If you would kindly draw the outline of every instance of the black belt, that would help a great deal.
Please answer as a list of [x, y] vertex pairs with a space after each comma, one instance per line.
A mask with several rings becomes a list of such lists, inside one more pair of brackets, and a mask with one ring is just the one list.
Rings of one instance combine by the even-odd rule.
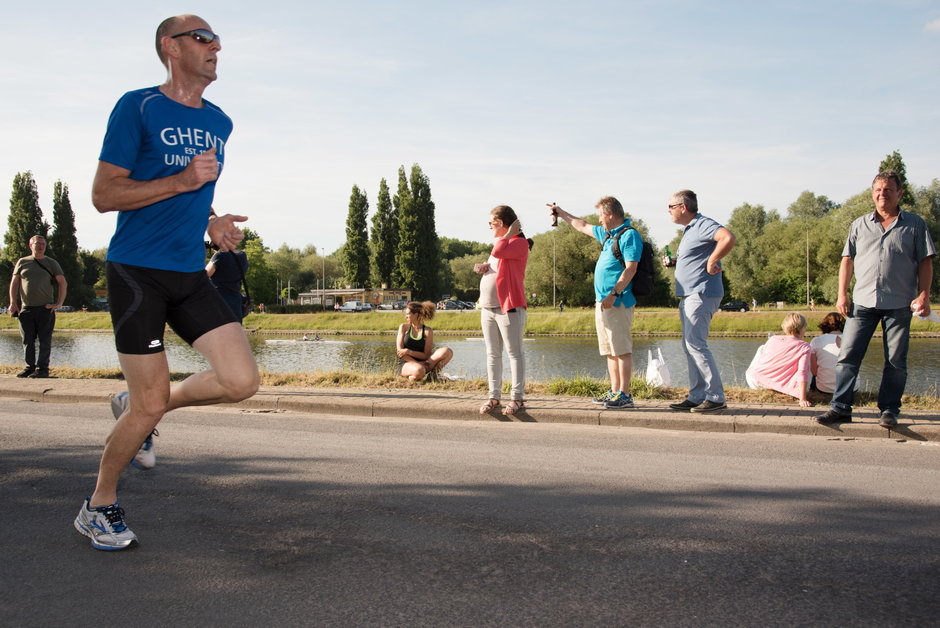
[[46, 305], [41, 305], [37, 306], [24, 306], [24, 310], [45, 309], [46, 309]]

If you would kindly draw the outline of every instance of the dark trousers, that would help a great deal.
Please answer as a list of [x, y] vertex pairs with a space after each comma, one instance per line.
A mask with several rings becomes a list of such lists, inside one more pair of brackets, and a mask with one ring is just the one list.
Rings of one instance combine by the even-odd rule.
[[[55, 321], [55, 315], [54, 310], [44, 307], [26, 307], [19, 314], [20, 333], [24, 347], [24, 359], [27, 366], [48, 369], [51, 351], [51, 342]], [[37, 363], [35, 349], [35, 344], [38, 339], [39, 345], [39, 357]]]
[[219, 293], [223, 298], [236, 317], [239, 323], [241, 323], [243, 319], [242, 304], [242, 293], [234, 294], [227, 292], [219, 291]]

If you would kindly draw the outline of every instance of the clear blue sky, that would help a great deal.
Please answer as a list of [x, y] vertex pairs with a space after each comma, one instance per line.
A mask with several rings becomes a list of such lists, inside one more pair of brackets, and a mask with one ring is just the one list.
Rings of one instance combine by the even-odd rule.
[[659, 245], [676, 233], [665, 212], [668, 195], [684, 187], [698, 192], [701, 211], [723, 222], [744, 201], [783, 211], [806, 189], [840, 202], [867, 188], [883, 156], [900, 149], [913, 185], [926, 185], [940, 176], [940, 6], [938, 0], [636, 1], [483, 1], [213, 2], [53, 2], [22, 3], [0, 23], [0, 186], [0, 231], [6, 228], [11, 180], [18, 171], [33, 170], [44, 212], [51, 223], [53, 182], [59, 178], [68, 183], [82, 248], [106, 247], [114, 228], [115, 214], [99, 215], [90, 204], [90, 187], [108, 114], [123, 91], [161, 83], [166, 77], [153, 49], [153, 32], [163, 17], [184, 12], [199, 13], [223, 38], [218, 80], [205, 93], [236, 121], [215, 203], [218, 210], [245, 214], [269, 247], [314, 245], [330, 253], [343, 243], [348, 200], [353, 183], [366, 190], [373, 209], [380, 178], [395, 188], [398, 166], [419, 163], [430, 178], [439, 235], [487, 241], [486, 214], [495, 204], [513, 205], [530, 235], [548, 229], [545, 201], [585, 215], [600, 196], [611, 194], [650, 226]]

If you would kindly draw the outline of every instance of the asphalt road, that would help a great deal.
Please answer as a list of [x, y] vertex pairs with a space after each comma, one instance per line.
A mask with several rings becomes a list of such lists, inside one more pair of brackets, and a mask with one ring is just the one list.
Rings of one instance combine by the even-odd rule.
[[148, 473], [128, 468], [120, 490], [130, 526], [142, 540], [138, 548], [122, 552], [97, 552], [72, 527], [72, 519], [92, 487], [101, 443], [111, 424], [109, 408], [6, 400], [0, 408], [0, 626], [46, 626], [113, 623], [139, 626], [378, 625], [389, 626], [720, 625], [919, 626], [940, 624], [940, 448], [936, 444], [748, 434], [731, 435], [556, 424], [367, 419], [209, 409], [172, 413], [160, 426], [157, 467]]

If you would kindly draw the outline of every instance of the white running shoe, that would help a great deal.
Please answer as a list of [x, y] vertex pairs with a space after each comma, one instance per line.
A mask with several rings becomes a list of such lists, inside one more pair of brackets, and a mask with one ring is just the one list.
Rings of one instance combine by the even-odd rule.
[[124, 512], [119, 503], [93, 508], [89, 506], [90, 497], [86, 497], [80, 510], [74, 522], [74, 527], [82, 534], [90, 538], [92, 547], [96, 549], [108, 551], [127, 549], [138, 542], [136, 535], [127, 527], [124, 521]]
[[155, 447], [153, 437], [158, 435], [157, 431], [153, 430], [151, 434], [147, 437], [132, 461], [132, 465], [142, 470], [148, 470], [153, 468], [156, 462], [155, 451]]
[[[155, 447], [153, 437], [159, 435], [157, 430], [153, 430], [151, 434], [147, 437], [133, 460], [131, 464], [141, 470], [148, 470], [153, 468], [156, 462], [155, 451]], [[116, 420], [124, 413], [129, 404], [129, 391], [123, 391], [111, 397], [111, 407], [113, 415]]]
[[112, 410], [115, 420], [119, 419], [128, 406], [129, 402], [129, 391], [123, 391], [112, 396], [110, 401]]

